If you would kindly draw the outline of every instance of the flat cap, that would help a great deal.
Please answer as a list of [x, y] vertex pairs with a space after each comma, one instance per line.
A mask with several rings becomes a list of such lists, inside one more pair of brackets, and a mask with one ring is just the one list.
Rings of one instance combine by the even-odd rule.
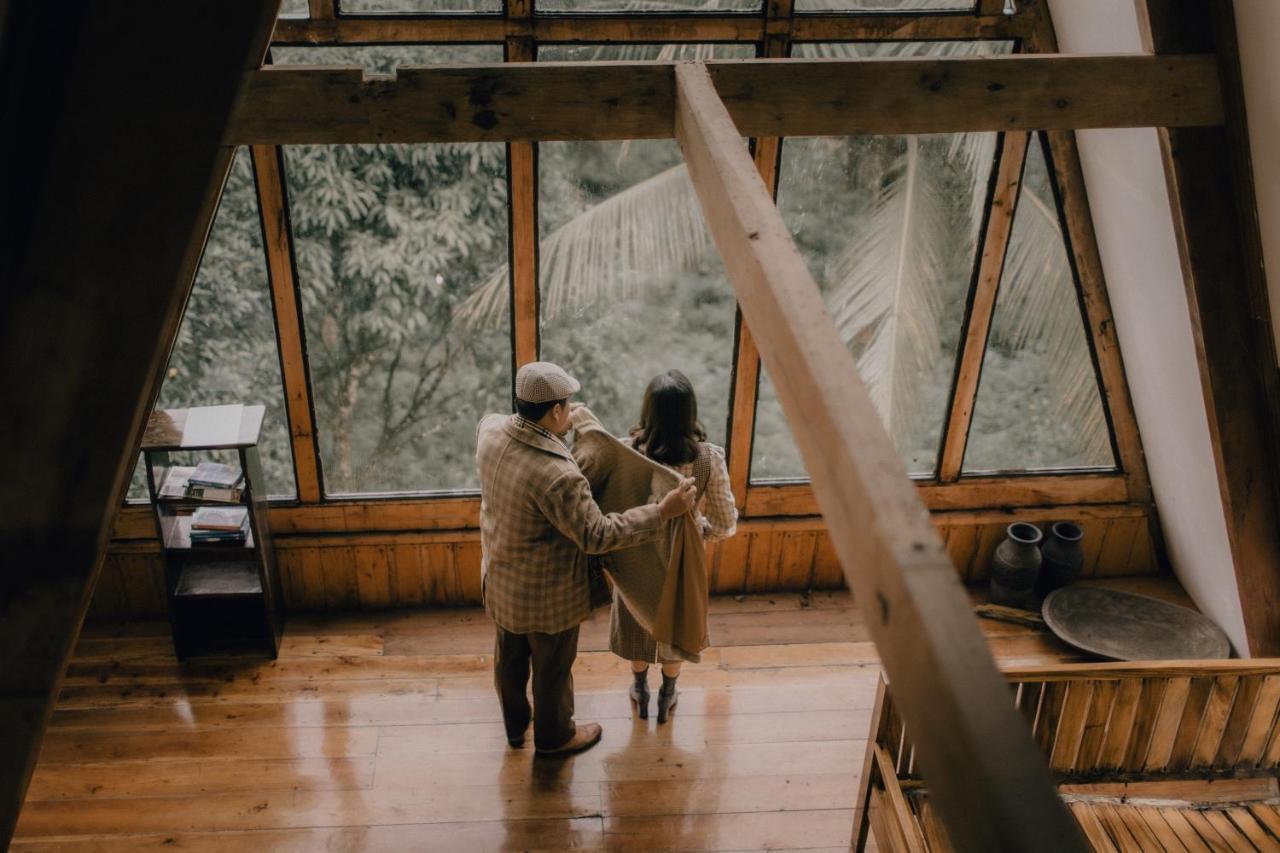
[[515, 384], [515, 393], [517, 398], [528, 403], [541, 403], [562, 400], [577, 392], [580, 388], [580, 383], [556, 364], [548, 362], [532, 362], [520, 367], [516, 375]]

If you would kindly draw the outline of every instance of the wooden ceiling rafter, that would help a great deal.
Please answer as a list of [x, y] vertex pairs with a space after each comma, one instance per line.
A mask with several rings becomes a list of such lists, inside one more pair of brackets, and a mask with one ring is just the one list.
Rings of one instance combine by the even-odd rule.
[[753, 162], [705, 64], [691, 63], [677, 67], [676, 132], [705, 217], [770, 374], [779, 377], [778, 396], [794, 432], [850, 589], [878, 615], [867, 622], [887, 677], [891, 681], [949, 836], [958, 849], [1083, 850], [1085, 841], [1055, 791], [1026, 724], [1006, 700], [1008, 693], [982, 636], [961, 583], [826, 308], [821, 295]]
[[4, 137], [5, 161], [25, 164], [0, 197], [5, 233], [17, 238], [0, 244], [5, 283], [0, 292], [0, 387], [9, 415], [0, 427], [6, 449], [20, 460], [0, 486], [0, 521], [7, 571], [0, 583], [0, 646], [9, 651], [0, 669], [0, 848], [8, 848], [65, 668], [101, 570], [113, 519], [134, 468], [136, 443], [155, 399], [235, 150], [221, 144], [246, 70], [261, 66], [274, 22], [272, 4], [227, 4], [211, 0], [180, 4], [11, 4], [1, 30], [0, 112], [25, 132]]
[[[750, 137], [887, 134], [1163, 126], [1215, 126], [1224, 120], [1214, 55], [1154, 56], [1017, 55], [995, 57], [832, 60], [768, 59], [706, 62], [739, 129]], [[401, 66], [394, 77], [369, 77], [359, 68], [270, 67], [247, 73], [243, 97], [226, 144], [316, 144], [472, 141], [595, 140], [673, 138], [674, 62], [547, 63], [430, 67]]]
[[1165, 0], [1139, 2], [1139, 27], [1146, 46], [1159, 56], [1189, 50], [1212, 50], [1221, 65], [1226, 124], [1207, 128], [1157, 128], [1184, 282], [1214, 462], [1249, 653], [1257, 656], [1280, 655], [1280, 436], [1280, 380], [1261, 249], [1232, 5], [1220, 2], [1187, 6]]

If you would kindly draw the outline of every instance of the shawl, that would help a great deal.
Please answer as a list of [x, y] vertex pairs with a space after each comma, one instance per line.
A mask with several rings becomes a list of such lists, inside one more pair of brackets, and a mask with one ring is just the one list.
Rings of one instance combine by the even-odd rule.
[[[604, 567], [636, 620], [661, 645], [668, 645], [676, 654], [671, 656], [697, 663], [701, 651], [708, 646], [706, 627], [708, 585], [704, 544], [692, 512], [662, 523], [662, 531], [657, 539], [607, 554]], [[586, 406], [576, 408], [571, 417], [576, 436], [572, 453], [590, 484], [597, 502], [605, 513], [622, 512], [651, 502], [679, 484], [680, 474], [644, 456], [609, 433]]]

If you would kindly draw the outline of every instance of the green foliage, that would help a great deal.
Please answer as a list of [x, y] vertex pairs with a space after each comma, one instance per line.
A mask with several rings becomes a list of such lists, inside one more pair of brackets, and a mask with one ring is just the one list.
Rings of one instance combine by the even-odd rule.
[[475, 479], [470, 454], [474, 424], [485, 408], [502, 407], [509, 381], [509, 346], [505, 327], [481, 336], [462, 334], [450, 322], [457, 305], [506, 258], [507, 215], [504, 148], [494, 144], [297, 146], [286, 149], [288, 188], [326, 486], [335, 493], [465, 487]]
[[[474, 427], [483, 412], [509, 410], [511, 364], [506, 156], [498, 144], [291, 146], [285, 152], [286, 182], [324, 480], [328, 494], [475, 488]], [[735, 303], [674, 143], [667, 141], [542, 143], [538, 153], [542, 357], [561, 362], [583, 382], [583, 397], [618, 434], [635, 424], [644, 386], [655, 373], [677, 367], [693, 378], [711, 440], [725, 441], [732, 373]], [[786, 140], [778, 202], [910, 470], [932, 471], [946, 408], [991, 162], [992, 135]], [[1015, 233], [975, 421], [975, 432], [998, 437], [971, 464], [1005, 467], [1109, 463], [1105, 421], [1042, 163], [1029, 169], [1030, 203], [1024, 201]], [[271, 491], [289, 494], [293, 481], [261, 231], [249, 157], [237, 154], [171, 362], [161, 404], [264, 403], [269, 407], [262, 448]], [[273, 48], [273, 62], [358, 64], [369, 73], [391, 74], [400, 63], [498, 61], [498, 46]], [[762, 380], [753, 465], [755, 478], [805, 476], [768, 378]], [[571, 46], [545, 47], [541, 59], [684, 59], [750, 54], [751, 46]], [[1006, 45], [803, 45], [809, 56], [951, 54], [1007, 50]], [[1012, 432], [1000, 418], [1009, 407], [1029, 413]], [[374, 0], [387, 9], [413, 0]]]

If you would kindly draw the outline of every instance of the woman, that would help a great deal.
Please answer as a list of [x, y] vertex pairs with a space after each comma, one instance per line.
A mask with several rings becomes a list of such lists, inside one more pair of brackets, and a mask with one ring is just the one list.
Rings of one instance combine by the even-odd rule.
[[[698, 420], [696, 395], [688, 378], [680, 371], [672, 370], [653, 378], [645, 391], [640, 421], [627, 441], [636, 450], [694, 480], [697, 495], [695, 513], [703, 539], [714, 541], [732, 536], [736, 528], [737, 513], [729, 482], [723, 449], [705, 441], [706, 432]], [[611, 613], [610, 648], [617, 655], [631, 661], [634, 681], [630, 689], [630, 698], [637, 704], [640, 718], [647, 719], [650, 693], [647, 676], [650, 663], [660, 662], [662, 671], [662, 683], [658, 699], [658, 723], [665, 723], [678, 698], [676, 684], [682, 661], [674, 650], [665, 646], [660, 650], [657, 641], [641, 626], [615, 588]]]

